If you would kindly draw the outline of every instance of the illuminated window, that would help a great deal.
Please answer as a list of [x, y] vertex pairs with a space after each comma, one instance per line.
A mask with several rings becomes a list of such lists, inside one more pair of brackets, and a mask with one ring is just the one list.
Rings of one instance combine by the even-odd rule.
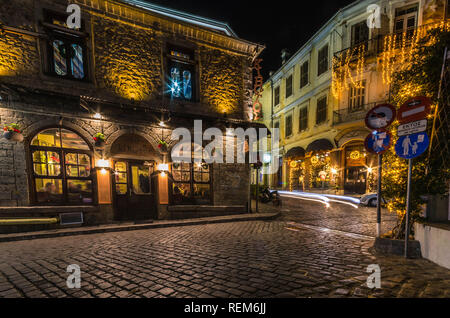
[[[212, 175], [211, 172], [211, 165], [204, 163], [193, 163], [176, 162], [172, 163], [173, 187], [172, 191], [174, 204], [210, 204], [212, 199], [211, 190]], [[199, 145], [193, 144], [192, 151], [192, 160], [193, 162], [195, 151], [203, 151]]]
[[89, 147], [85, 141], [77, 134], [71, 131], [61, 128], [51, 128], [41, 132], [33, 138], [30, 146], [31, 158], [33, 166], [33, 191], [36, 204], [62, 205], [66, 204], [73, 205], [89, 205], [94, 203], [93, 191], [92, 168], [92, 155]]
[[67, 28], [66, 21], [68, 15], [50, 11], [44, 11], [45, 18], [44, 25], [49, 39], [47, 47], [48, 54], [48, 62], [46, 65], [46, 72], [51, 75], [69, 79], [82, 80], [86, 80], [86, 64], [86, 49], [84, 44], [85, 40], [78, 30], [76, 31]]
[[167, 57], [167, 76], [165, 94], [169, 96], [172, 99], [176, 99], [192, 101], [195, 100], [195, 85], [196, 81], [195, 72], [195, 64], [193, 52], [189, 50], [178, 48], [171, 48]]

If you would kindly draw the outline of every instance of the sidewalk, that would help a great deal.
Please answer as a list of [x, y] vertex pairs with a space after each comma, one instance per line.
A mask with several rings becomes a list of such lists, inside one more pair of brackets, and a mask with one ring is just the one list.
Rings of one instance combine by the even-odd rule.
[[210, 224], [225, 223], [239, 222], [261, 220], [273, 220], [280, 216], [280, 212], [276, 213], [264, 211], [264, 213], [223, 216], [212, 217], [182, 220], [164, 221], [155, 221], [152, 223], [142, 224], [128, 223], [114, 224], [86, 227], [82, 227], [62, 229], [24, 233], [8, 234], [0, 234], [0, 242], [7, 242], [49, 238], [82, 235], [117, 232], [141, 230], [185, 226]]

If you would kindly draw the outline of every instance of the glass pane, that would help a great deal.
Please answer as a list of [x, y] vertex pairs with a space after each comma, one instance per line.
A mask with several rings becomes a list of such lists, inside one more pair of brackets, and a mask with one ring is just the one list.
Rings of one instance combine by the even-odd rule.
[[48, 163], [55, 164], [60, 164], [60, 158], [59, 153], [55, 152], [47, 152], [47, 157]]
[[190, 100], [192, 97], [192, 83], [191, 78], [192, 76], [190, 71], [185, 70], [183, 73], [183, 92], [184, 98]]
[[60, 141], [60, 134], [59, 129], [55, 128], [57, 129], [49, 129], [44, 131], [40, 133], [32, 140], [31, 145], [35, 146], [54, 147], [59, 147], [61, 146]]
[[46, 152], [44, 151], [37, 151], [33, 152], [33, 162], [40, 163], [46, 163], [47, 161]]
[[72, 51], [71, 66], [72, 70], [72, 74], [75, 78], [79, 79], [83, 79], [84, 77], [83, 53], [83, 50], [81, 46], [76, 44], [72, 44], [71, 47]]
[[90, 175], [90, 167], [88, 166], [79, 166], [79, 171], [80, 177], [89, 177]]
[[189, 182], [191, 178], [189, 177], [191, 176], [190, 172], [182, 172], [181, 181], [188, 182]]
[[175, 181], [181, 181], [181, 172], [179, 171], [173, 171], [173, 177]]
[[61, 175], [61, 166], [57, 164], [50, 164], [47, 166], [48, 172], [48, 176], [56, 177]]
[[209, 201], [210, 199], [210, 185], [196, 184], [194, 184], [194, 196], [197, 200], [200, 199], [200, 200], [202, 199], [205, 201]]
[[210, 180], [210, 178], [209, 173], [203, 173], [202, 176], [202, 182], [209, 182]]
[[127, 166], [125, 162], [116, 162], [115, 166], [115, 170], [118, 172], [127, 172]]
[[66, 170], [67, 176], [72, 177], [79, 177], [78, 166], [71, 165], [67, 165], [66, 168]]
[[172, 97], [179, 98], [181, 94], [181, 81], [180, 76], [181, 78], [180, 71], [178, 68], [175, 67], [171, 69], [170, 76], [170, 87], [169, 87]]
[[65, 148], [73, 149], [86, 150], [90, 150], [89, 146], [86, 143], [79, 135], [71, 131], [63, 129], [61, 129], [62, 141], [62, 147]]
[[194, 181], [197, 182], [202, 182], [202, 174], [197, 172], [195, 173], [194, 174]]
[[77, 158], [77, 154], [71, 153], [67, 154], [66, 155], [66, 164], [72, 164], [77, 165], [78, 163]]
[[54, 65], [55, 73], [58, 75], [63, 76], [67, 75], [66, 51], [65, 45], [63, 41], [58, 40], [54, 40], [56, 41], [53, 41], [53, 51]]
[[68, 195], [68, 199], [70, 203], [79, 203], [88, 204], [93, 202], [92, 187], [92, 181], [70, 180], [67, 183]]
[[35, 178], [35, 186], [38, 203], [46, 203], [61, 202], [63, 199], [63, 193], [62, 180], [54, 179], [45, 179]]
[[116, 187], [116, 193], [120, 195], [126, 195], [128, 191], [128, 189], [127, 184], [117, 184]]
[[47, 176], [47, 168], [46, 164], [34, 164], [34, 172], [38, 175], [43, 176]]
[[90, 156], [85, 154], [78, 154], [78, 164], [81, 165], [90, 167]]
[[173, 188], [173, 199], [175, 204], [181, 204], [192, 203], [190, 197], [191, 197], [190, 188], [190, 184], [178, 183], [174, 183]]
[[150, 192], [150, 185], [149, 172], [148, 168], [142, 167], [134, 166], [131, 168], [132, 172], [132, 180], [133, 192], [136, 194], [149, 194]]
[[116, 183], [125, 183], [126, 185], [127, 181], [127, 174], [125, 173], [116, 173]]

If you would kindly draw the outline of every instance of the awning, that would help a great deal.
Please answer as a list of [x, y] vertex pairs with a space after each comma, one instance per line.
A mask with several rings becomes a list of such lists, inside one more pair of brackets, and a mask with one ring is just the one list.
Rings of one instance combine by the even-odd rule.
[[288, 151], [284, 157], [287, 159], [297, 158], [301, 158], [305, 157], [306, 152], [305, 152], [304, 148], [300, 147], [294, 147]]
[[322, 139], [312, 142], [307, 148], [307, 152], [313, 152], [326, 151], [333, 150], [334, 148], [333, 144], [330, 141], [326, 139]]

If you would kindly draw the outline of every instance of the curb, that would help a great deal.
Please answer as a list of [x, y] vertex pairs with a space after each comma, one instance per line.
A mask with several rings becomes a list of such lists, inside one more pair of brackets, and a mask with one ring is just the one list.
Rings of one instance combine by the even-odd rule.
[[226, 218], [216, 217], [208, 218], [173, 221], [140, 225], [134, 225], [114, 226], [102, 228], [93, 228], [74, 230], [68, 230], [59, 232], [49, 233], [48, 232], [42, 233], [6, 234], [4, 237], [0, 236], [0, 242], [10, 242], [49, 238], [62, 237], [85, 235], [95, 234], [110, 233], [154, 229], [167, 228], [183, 226], [204, 225], [213, 224], [254, 221], [269, 221], [277, 218], [282, 214], [278, 212], [279, 213], [270, 213], [253, 215], [249, 214], [242, 215], [231, 218]]

